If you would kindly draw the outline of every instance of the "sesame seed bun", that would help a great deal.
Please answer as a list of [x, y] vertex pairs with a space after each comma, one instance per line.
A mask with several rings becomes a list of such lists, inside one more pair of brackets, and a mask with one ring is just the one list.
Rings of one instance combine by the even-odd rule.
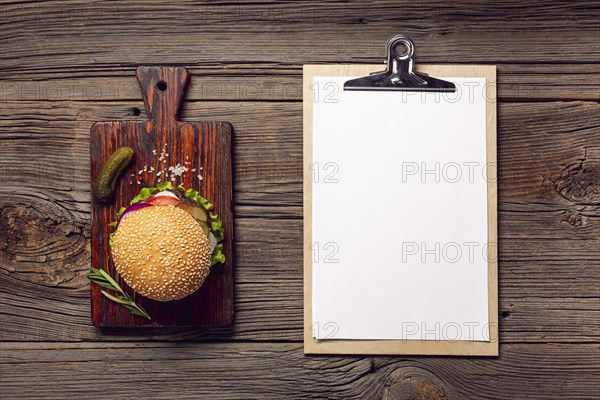
[[160, 301], [168, 301], [181, 299], [195, 292], [202, 284], [209, 273], [211, 258], [210, 245], [208, 239], [195, 219], [188, 212], [170, 205], [161, 205], [148, 207], [135, 211], [121, 221], [113, 238], [112, 251], [113, 262], [120, 275], [130, 287], [143, 296]]

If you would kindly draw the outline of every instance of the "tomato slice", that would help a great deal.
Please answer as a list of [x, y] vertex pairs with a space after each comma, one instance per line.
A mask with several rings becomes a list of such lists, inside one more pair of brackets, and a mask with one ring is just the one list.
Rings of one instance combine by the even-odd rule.
[[161, 205], [172, 205], [174, 206], [181, 202], [178, 198], [171, 196], [165, 195], [161, 195], [159, 196], [155, 196], [148, 199], [143, 203], [154, 205], [154, 206]]

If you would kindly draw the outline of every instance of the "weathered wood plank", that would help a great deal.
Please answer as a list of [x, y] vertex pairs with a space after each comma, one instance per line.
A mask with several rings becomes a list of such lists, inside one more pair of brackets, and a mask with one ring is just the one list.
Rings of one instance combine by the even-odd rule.
[[[5, 72], [0, 83], [0, 101], [106, 101], [139, 100], [140, 92], [134, 77], [135, 67], [106, 66], [91, 69], [85, 68], [57, 68], [53, 70]], [[198, 66], [190, 69], [193, 76], [186, 100], [221, 101], [289, 101], [302, 99], [302, 66], [220, 63], [216, 65]], [[525, 100], [537, 99], [596, 100], [600, 97], [600, 71], [597, 64], [500, 64], [497, 68], [498, 99]]]
[[[89, 260], [89, 233], [86, 227], [83, 235], [69, 232], [70, 221], [63, 224], [55, 215], [35, 215], [35, 209], [46, 208], [32, 203], [32, 210], [19, 205], [20, 218], [7, 223], [9, 237], [5, 238], [8, 247], [4, 248], [0, 281], [0, 340], [99, 340], [109, 331], [113, 340], [204, 338], [259, 340], [302, 340], [302, 255], [301, 220], [247, 218], [237, 219], [236, 326], [229, 332], [179, 331], [175, 330], [99, 331], [92, 326], [89, 315], [89, 293], [87, 280], [81, 276]], [[533, 342], [542, 341], [565, 342], [599, 341], [600, 306], [597, 282], [600, 278], [600, 260], [588, 249], [597, 248], [598, 242], [583, 233], [583, 240], [540, 236], [524, 241], [500, 229], [500, 280], [501, 342]], [[3, 217], [14, 216], [14, 210], [3, 208]], [[54, 238], [57, 242], [48, 244], [38, 238]], [[523, 219], [523, 212], [516, 216]], [[47, 220], [49, 227], [42, 226]]]
[[[7, 286], [0, 294], [0, 303], [4, 311], [0, 314], [0, 341], [65, 341], [110, 340], [114, 341], [149, 340], [169, 341], [180, 340], [212, 340], [289, 341], [302, 342], [302, 305], [300, 276], [294, 278], [273, 278], [269, 281], [251, 281], [247, 278], [240, 279], [237, 289], [240, 293], [235, 327], [231, 330], [153, 329], [127, 330], [108, 329], [98, 330], [92, 326], [89, 314], [89, 297], [84, 296], [89, 290], [50, 289], [2, 277], [2, 283]], [[500, 339], [502, 343], [596, 343], [600, 340], [599, 329], [600, 312], [597, 298], [520, 297], [501, 296]], [[44, 296], [44, 308], [40, 309], [39, 296]]]
[[64, 344], [32, 343], [1, 343], [0, 348], [3, 397], [14, 399], [39, 398], [40, 392], [48, 399], [82, 397], [104, 397], [109, 392], [111, 398], [197, 398], [228, 399], [252, 398], [269, 399], [321, 399], [325, 398], [362, 399], [405, 399], [410, 398], [443, 399], [487, 398], [500, 399], [573, 399], [596, 398], [600, 388], [600, 350], [598, 345], [502, 345], [498, 359], [473, 358], [397, 357], [360, 357], [304, 356], [301, 345], [285, 343], [179, 343], [167, 344], [147, 343], [125, 344], [103, 343]]
[[[500, 282], [501, 342], [597, 342], [600, 338], [600, 306], [597, 282], [600, 278], [600, 261], [591, 254], [591, 248], [599, 243], [593, 239], [529, 239], [504, 237], [501, 230], [500, 263]], [[37, 252], [31, 248], [22, 248], [9, 237], [8, 247], [3, 250], [0, 271], [0, 340], [101, 340], [106, 331], [99, 331], [92, 326], [89, 314], [89, 284], [82, 275], [89, 260], [89, 242], [77, 235], [67, 235], [61, 248], [46, 246], [37, 239], [36, 230], [44, 237], [54, 237], [41, 223], [42, 217], [30, 217], [25, 213], [22, 225], [14, 222], [7, 227], [9, 235], [30, 231], [17, 238], [23, 243], [38, 244], [42, 248]], [[144, 330], [133, 332], [111, 331], [111, 339], [118, 340], [155, 338], [160, 340], [211, 337], [218, 333], [218, 339], [275, 340], [302, 340], [302, 243], [301, 220], [286, 220], [251, 218], [238, 218], [236, 226], [236, 313], [236, 323], [232, 331], [162, 330]], [[54, 236], [63, 228], [61, 222], [49, 219], [56, 228]], [[549, 241], [557, 244], [550, 249], [547, 245]], [[65, 251], [75, 253], [68, 257], [64, 256]], [[4, 209], [2, 215], [11, 214]]]
[[[595, 102], [552, 102], [548, 103], [499, 103], [498, 108], [498, 149], [499, 201], [502, 207], [512, 204], [548, 204], [566, 207], [580, 206], [565, 222], [584, 227], [587, 216], [600, 202], [600, 105]], [[145, 118], [130, 115], [133, 108], [143, 109], [141, 100], [136, 102], [4, 102], [0, 112], [2, 123], [0, 134], [4, 144], [0, 150], [0, 172], [5, 180], [18, 180], [20, 184], [35, 187], [48, 187], [47, 176], [54, 176], [56, 187], [69, 191], [83, 201], [89, 184], [89, 128], [94, 121]], [[182, 119], [227, 120], [233, 124], [235, 131], [235, 155], [236, 202], [247, 205], [302, 205], [302, 115], [300, 102], [239, 102], [233, 108], [229, 102], [185, 102]], [[32, 155], [34, 142], [41, 152]]]
[[204, 4], [200, 5], [184, 4], [133, 2], [122, 5], [105, 2], [59, 2], [11, 3], [2, 5], [3, 70], [42, 71], [51, 68], [87, 68], [111, 65], [117, 60], [119, 65], [156, 64], [158, 59], [189, 66], [226, 62], [240, 62], [298, 65], [307, 62], [371, 62], [382, 60], [384, 43], [391, 34], [400, 32], [411, 37], [417, 43], [419, 62], [563, 63], [572, 61], [594, 63], [599, 62], [597, 4], [591, 1], [562, 3], [542, 2], [525, 6], [515, 0], [505, 4], [466, 1], [437, 3], [425, 2], [369, 2], [365, 3], [313, 2], [305, 4], [287, 3], [261, 3], [241, 6], [237, 3]]
[[[600, 120], [598, 103], [499, 103], [499, 191], [501, 340], [509, 342], [541, 341], [574, 342], [598, 341], [599, 256], [594, 250], [600, 246], [599, 174]], [[89, 127], [93, 121], [125, 118], [139, 102], [5, 102], [0, 114], [3, 121], [0, 132], [0, 194], [0, 279], [0, 331], [2, 340], [99, 340], [104, 335], [90, 325], [87, 281], [81, 276], [89, 260]], [[299, 103], [262, 102], [248, 103], [187, 102], [183, 116], [187, 119], [227, 119], [235, 125], [235, 138], [237, 282], [237, 320], [233, 331], [218, 335], [222, 339], [277, 340], [301, 340], [302, 315], [301, 162], [301, 115]], [[110, 332], [115, 340], [156, 338], [161, 340], [213, 337], [215, 332], [172, 331]]]
[[[597, 31], [573, 29], [556, 30], [532, 28], [526, 35], [507, 30], [505, 20], [501, 26], [465, 30], [463, 26], [442, 24], [428, 29], [408, 26], [405, 22], [378, 22], [366, 25], [338, 24], [316, 26], [304, 23], [294, 24], [292, 30], [288, 24], [276, 26], [270, 25], [257, 26], [252, 23], [227, 23], [211, 27], [195, 22], [186, 26], [172, 25], [162, 20], [159, 27], [150, 30], [128, 24], [115, 27], [70, 25], [56, 30], [10, 32], [5, 28], [3, 66], [9, 70], [45, 70], [48, 65], [64, 68], [114, 65], [116, 59], [122, 65], [150, 65], [157, 62], [157, 54], [169, 63], [190, 66], [214, 63], [214, 60], [230, 63], [242, 60], [252, 63], [266, 63], [296, 65], [307, 63], [358, 63], [381, 62], [384, 50], [382, 45], [393, 33], [400, 32], [410, 37], [417, 45], [417, 60], [422, 63], [550, 63], [574, 60], [584, 63], [598, 63]], [[152, 46], [141, 46], [136, 43], [152, 43]], [[169, 35], [168, 43], [164, 41], [165, 33]]]
[[[4, 2], [3, 7], [5, 21], [20, 27], [63, 27], [66, 22], [93, 25], [109, 24], [115, 21], [124, 25], [130, 22], [135, 28], [143, 22], [153, 28], [163, 28], [168, 24], [247, 22], [281, 25], [291, 23], [338, 24], [363, 24], [396, 21], [400, 18], [408, 22], [417, 20], [424, 24], [449, 24], [453, 22], [469, 22], [471, 27], [487, 27], [500, 24], [508, 18], [517, 28], [568, 28], [593, 29], [600, 25], [592, 13], [599, 8], [596, 2], [585, 0], [563, 2], [539, 1], [525, 6], [517, 0], [508, 0], [498, 4], [479, 1], [429, 2], [425, 0], [403, 1], [385, 0], [356, 2], [335, 0], [317, 1], [305, 1], [301, 4], [258, 0], [246, 1], [243, 5], [224, 0], [213, 1], [199, 5], [192, 3], [167, 3], [160, 1], [133, 1], [116, 5], [112, 2], [102, 1], [41, 1], [31, 4], [24, 2]], [[160, 20], [155, 20], [160, 14]], [[557, 19], [557, 14], [563, 18]]]

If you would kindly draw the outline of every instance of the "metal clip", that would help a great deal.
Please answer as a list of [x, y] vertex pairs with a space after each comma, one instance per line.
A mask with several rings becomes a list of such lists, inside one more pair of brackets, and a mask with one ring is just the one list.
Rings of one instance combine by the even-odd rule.
[[[390, 38], [387, 42], [386, 52], [387, 64], [387, 70], [380, 72], [371, 73], [369, 76], [346, 81], [344, 85], [344, 90], [361, 90], [365, 91], [376, 90], [399, 91], [440, 92], [455, 92], [456, 88], [453, 83], [431, 77], [426, 74], [414, 72], [413, 58], [414, 50], [414, 43], [408, 38], [402, 35], [397, 35]], [[405, 50], [399, 54], [396, 47], [401, 44], [405, 45]]]

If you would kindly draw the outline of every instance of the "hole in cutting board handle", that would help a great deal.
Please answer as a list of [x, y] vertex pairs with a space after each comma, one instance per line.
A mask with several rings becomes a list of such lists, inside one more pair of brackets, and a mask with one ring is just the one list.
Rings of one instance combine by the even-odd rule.
[[139, 84], [148, 118], [151, 121], [157, 126], [169, 125], [177, 121], [177, 113], [183, 100], [189, 79], [189, 73], [184, 67], [168, 66], [139, 66], [136, 71], [136, 76]]
[[162, 92], [163, 92], [167, 89], [167, 85], [166, 82], [161, 80], [156, 85], [157, 89]]

